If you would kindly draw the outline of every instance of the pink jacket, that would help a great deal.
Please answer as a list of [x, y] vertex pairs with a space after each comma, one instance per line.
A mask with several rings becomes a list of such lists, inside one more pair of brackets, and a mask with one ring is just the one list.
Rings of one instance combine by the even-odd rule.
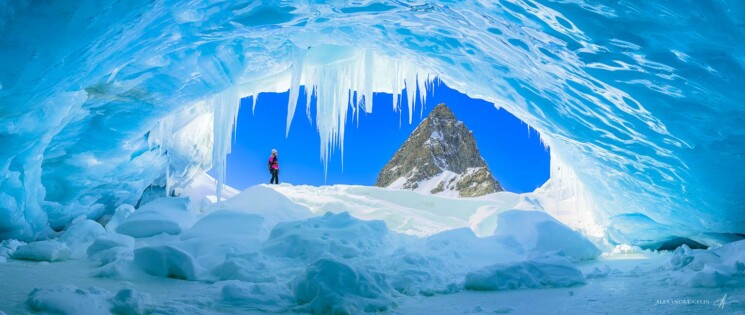
[[278, 164], [278, 160], [277, 158], [272, 156], [272, 157], [269, 158], [268, 164], [271, 169], [275, 169], [278, 170], [279, 168]]

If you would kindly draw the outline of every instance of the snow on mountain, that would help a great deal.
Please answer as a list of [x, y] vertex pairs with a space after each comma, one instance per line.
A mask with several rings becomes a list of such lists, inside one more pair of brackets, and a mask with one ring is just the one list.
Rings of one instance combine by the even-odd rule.
[[439, 104], [430, 113], [417, 127], [381, 171], [375, 185], [392, 189], [406, 189], [426, 193], [450, 196], [471, 197], [481, 196], [503, 190], [499, 183], [495, 180], [491, 172], [480, 154], [471, 131], [460, 121], [455, 116], [445, 104]]

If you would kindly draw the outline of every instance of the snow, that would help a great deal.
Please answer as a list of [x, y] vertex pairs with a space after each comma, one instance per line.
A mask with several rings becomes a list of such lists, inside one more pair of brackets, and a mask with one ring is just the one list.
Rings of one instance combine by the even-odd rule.
[[[426, 194], [432, 194], [431, 192], [442, 182], [446, 184], [443, 191], [435, 194], [436, 195], [446, 197], [458, 197], [459, 192], [455, 189], [455, 185], [461, 178], [474, 171], [476, 168], [469, 168], [466, 173], [460, 174], [447, 170], [442, 171], [441, 173], [431, 178], [417, 182], [418, 187], [412, 190], [418, 192]], [[400, 177], [385, 188], [391, 189], [403, 189], [403, 185], [406, 183], [407, 179], [403, 177]]]
[[[284, 185], [252, 187], [223, 202], [211, 204], [200, 213], [191, 213], [188, 198], [163, 198], [144, 205], [124, 221], [122, 227], [144, 210], [148, 218], [171, 218], [174, 213], [189, 214], [194, 223], [173, 234], [163, 233], [137, 237], [105, 231], [99, 223], [84, 219], [78, 220], [59, 236], [87, 245], [87, 259], [63, 261], [60, 251], [72, 252], [64, 242], [53, 240], [32, 243], [4, 242], [3, 246], [12, 258], [2, 265], [0, 289], [10, 292], [11, 310], [25, 307], [40, 312], [111, 313], [259, 313], [264, 312], [359, 313], [364, 312], [425, 313], [412, 304], [419, 299], [437, 309], [429, 312], [451, 313], [453, 305], [468, 308], [457, 313], [521, 310], [529, 312], [519, 300], [544, 296], [555, 300], [555, 290], [589, 301], [613, 301], [618, 286], [632, 290], [650, 290], [654, 288], [646, 278], [673, 285], [672, 289], [652, 291], [657, 299], [665, 299], [668, 291], [690, 294], [686, 288], [737, 285], [742, 277], [742, 242], [711, 250], [691, 250], [684, 246], [673, 253], [658, 253], [629, 246], [617, 246], [615, 252], [601, 255], [595, 244], [543, 211], [514, 209], [508, 207], [521, 202], [520, 195], [499, 193], [479, 198], [457, 199], [373, 187], [351, 186], [312, 187]], [[388, 221], [397, 222], [395, 213], [368, 211], [377, 205], [399, 205], [412, 220], [424, 215], [434, 222], [451, 222], [427, 235], [408, 235], [389, 228]], [[527, 288], [534, 293], [517, 293], [518, 300], [505, 302], [498, 294], [498, 301], [470, 303], [474, 291], [524, 292]], [[480, 237], [470, 227], [469, 216], [493, 219], [492, 232]], [[15, 259], [30, 251], [36, 259], [59, 262], [32, 265]], [[16, 275], [14, 270], [34, 271], [47, 276]], [[496, 209], [487, 216], [477, 210], [489, 206]], [[553, 312], [546, 306], [537, 306], [539, 312]], [[350, 211], [322, 211], [329, 208], [346, 208]], [[449, 216], [461, 216], [459, 221], [447, 221]], [[584, 302], [575, 305], [576, 310], [584, 309]]]
[[255, 214], [262, 216], [267, 230], [273, 228], [277, 223], [307, 218], [311, 216], [311, 212], [306, 206], [294, 202], [284, 195], [273, 190], [271, 186], [261, 185], [250, 187], [228, 200], [217, 206], [217, 209], [222, 209]]
[[592, 243], [580, 234], [567, 227], [543, 211], [529, 211], [510, 210], [498, 214], [497, 225], [494, 236], [507, 239], [521, 245], [526, 251], [536, 253], [543, 253], [555, 251], [560, 251], [573, 259], [593, 259], [600, 255], [600, 250]]
[[283, 290], [273, 283], [256, 283], [231, 280], [219, 283], [222, 285], [221, 293], [222, 301], [231, 305], [250, 305], [256, 309], [269, 312], [277, 312], [290, 305], [292, 298], [289, 288]]
[[29, 295], [27, 303], [31, 309], [36, 312], [47, 313], [74, 314], [103, 314], [110, 313], [108, 308], [107, 301], [111, 296], [110, 292], [97, 288], [82, 289], [71, 286], [58, 285], [33, 290]]
[[[181, 197], [188, 197], [190, 200], [190, 210], [197, 212], [201, 212], [217, 201], [217, 181], [208, 174], [204, 172], [200, 172], [195, 175], [190, 184], [183, 189], [180, 194]], [[229, 186], [224, 186], [221, 192], [223, 199], [229, 199], [241, 192]]]
[[71, 250], [65, 243], [55, 240], [46, 240], [44, 241], [39, 241], [20, 246], [12, 253], [12, 258], [17, 259], [40, 261], [60, 261], [69, 259], [72, 254]]
[[115, 232], [121, 223], [135, 211], [135, 208], [131, 205], [127, 204], [123, 204], [117, 207], [113, 215], [110, 219], [105, 226], [105, 230], [108, 232]]
[[0, 257], [4, 258], [5, 259], [10, 258], [19, 246], [22, 246], [27, 244], [25, 243], [17, 240], [11, 239], [9, 240], [3, 240], [0, 244]]
[[134, 249], [135, 239], [127, 235], [113, 233], [103, 235], [95, 240], [87, 249], [87, 256], [93, 256], [97, 253], [114, 248], [121, 247], [130, 249]]
[[65, 243], [71, 250], [71, 258], [78, 259], [82, 258], [86, 256], [86, 251], [88, 248], [97, 238], [105, 233], [105, 229], [97, 222], [90, 220], [84, 220], [73, 224], [60, 235], [59, 240]]
[[485, 215], [485, 213], [494, 214], [504, 210], [513, 209], [520, 201], [520, 195], [507, 192], [502, 192], [478, 198], [447, 198], [442, 196], [403, 190], [397, 190], [374, 187], [342, 185], [316, 187], [304, 185], [294, 186], [287, 184], [260, 186], [276, 191], [295, 203], [307, 207], [308, 211], [318, 215], [327, 212], [337, 213], [346, 211], [358, 218], [366, 220], [383, 220], [391, 230], [412, 235], [427, 236], [453, 228], [470, 227], [480, 236], [492, 235], [496, 224], [496, 217]]
[[568, 287], [586, 284], [582, 272], [567, 259], [562, 257], [554, 256], [546, 256], [516, 263], [500, 264], [489, 266], [483, 269], [474, 271], [467, 274], [465, 281], [465, 288], [471, 290], [505, 290], [531, 288], [534, 289], [539, 288]]
[[304, 221], [287, 222], [277, 225], [272, 231], [267, 241], [263, 247], [263, 252], [272, 255], [303, 260], [307, 262], [311, 262], [331, 253], [341, 258], [350, 259], [373, 255], [383, 249], [385, 237], [388, 231], [383, 221], [361, 221], [353, 219], [347, 212], [337, 214], [328, 213], [321, 217], [311, 218]]
[[104, 314], [125, 314], [130, 315], [141, 314], [145, 314], [145, 306], [149, 301], [150, 297], [139, 293], [131, 289], [121, 289], [116, 295], [112, 295], [109, 291], [95, 287], [84, 289], [68, 285], [54, 285], [35, 289], [29, 294], [27, 302], [30, 309], [35, 312], [47, 314], [47, 313], [58, 314], [89, 314], [93, 315]]
[[[469, 176], [483, 168], [467, 168], [465, 172], [461, 174], [459, 174], [445, 169], [449, 166], [437, 156], [437, 164], [443, 171], [435, 176], [416, 182], [417, 187], [413, 189], [404, 188], [404, 184], [406, 184], [409, 178], [401, 177], [392, 182], [385, 188], [392, 189], [403, 189], [410, 190], [425, 194], [431, 194], [444, 197], [457, 198], [460, 196], [456, 186], [459, 181], [463, 178]], [[437, 192], [433, 193], [436, 188]], [[415, 171], [411, 173], [417, 173]]]
[[189, 199], [185, 198], [168, 198], [164, 197], [152, 201], [142, 206], [117, 227], [116, 232], [138, 238], [152, 236], [164, 233], [175, 235], [180, 233], [193, 225], [196, 220], [195, 215], [188, 210]]
[[334, 258], [322, 258], [309, 265], [306, 271], [295, 279], [293, 283], [293, 291], [295, 298], [301, 309], [317, 314], [331, 313], [336, 314], [351, 314], [365, 312], [375, 312], [384, 311], [393, 306], [392, 289], [385, 280], [385, 276], [381, 274], [360, 268], [356, 268]]
[[141, 268], [148, 273], [156, 276], [165, 277], [188, 280], [195, 280], [202, 279], [207, 271], [198, 264], [192, 255], [177, 247], [169, 245], [162, 245], [158, 246], [150, 246], [139, 248], [134, 251], [134, 260], [137, 266]]
[[673, 283], [693, 287], [715, 287], [738, 286], [745, 284], [745, 241], [737, 241], [715, 249], [707, 250], [691, 249], [685, 244], [677, 248], [673, 253], [669, 261], [669, 266], [671, 270], [671, 279]]

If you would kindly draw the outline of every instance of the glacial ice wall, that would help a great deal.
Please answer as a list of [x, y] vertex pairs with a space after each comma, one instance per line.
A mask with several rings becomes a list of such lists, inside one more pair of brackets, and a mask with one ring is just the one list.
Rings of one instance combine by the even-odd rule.
[[[318, 100], [316, 124], [326, 151], [342, 146], [346, 116], [374, 109], [363, 97], [379, 90], [397, 95], [405, 87], [410, 102], [434, 75], [464, 93], [494, 102], [534, 127], [552, 149], [552, 181], [545, 187], [558, 210], [586, 225], [600, 226], [612, 241], [643, 244], [680, 236], [713, 243], [745, 231], [744, 163], [745, 83], [745, 5], [736, 0], [612, 2], [572, 0], [534, 1], [330, 1], [324, 3], [289, 1], [97, 0], [40, 2], [19, 0], [0, 3], [0, 159], [0, 238], [35, 238], [62, 227], [79, 214], [93, 218], [123, 203], [136, 203], [143, 190], [152, 184], [178, 188], [197, 170], [214, 166], [221, 168], [220, 160], [230, 149], [230, 135], [237, 103], [230, 101], [264, 91], [291, 91], [290, 108], [294, 109], [299, 84], [311, 85]], [[349, 108], [350, 89], [359, 92]]]

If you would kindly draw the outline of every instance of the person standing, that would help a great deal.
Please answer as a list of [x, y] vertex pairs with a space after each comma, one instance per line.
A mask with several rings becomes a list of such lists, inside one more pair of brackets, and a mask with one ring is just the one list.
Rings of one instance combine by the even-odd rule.
[[268, 164], [269, 170], [272, 176], [270, 180], [270, 184], [279, 184], [278, 173], [279, 175], [279, 168], [278, 164], [277, 151], [276, 149], [272, 149], [272, 153], [270, 158], [269, 159]]

